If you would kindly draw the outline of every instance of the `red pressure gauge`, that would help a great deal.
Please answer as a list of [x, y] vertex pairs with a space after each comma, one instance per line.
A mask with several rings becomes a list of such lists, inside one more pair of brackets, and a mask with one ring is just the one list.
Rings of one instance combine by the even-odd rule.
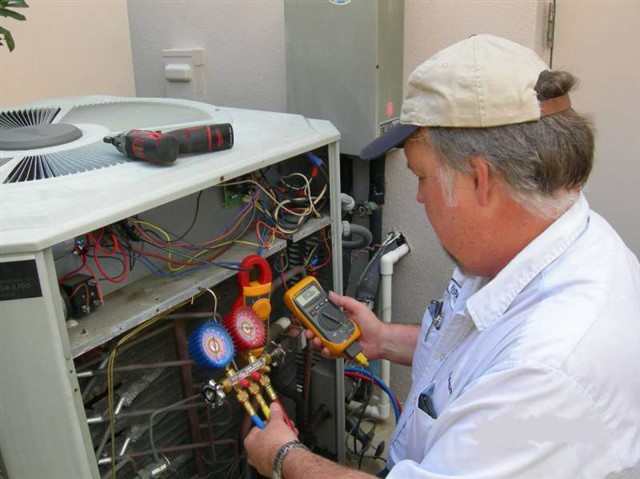
[[224, 318], [222, 323], [231, 336], [238, 351], [254, 350], [264, 347], [267, 336], [264, 322], [260, 319], [256, 312], [250, 307], [246, 306], [240, 306], [235, 308]]

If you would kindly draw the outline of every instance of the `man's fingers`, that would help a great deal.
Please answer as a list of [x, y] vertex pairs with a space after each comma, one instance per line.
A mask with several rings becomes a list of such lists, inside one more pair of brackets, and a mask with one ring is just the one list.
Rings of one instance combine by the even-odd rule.
[[339, 306], [343, 305], [342, 304], [342, 300], [344, 297], [340, 295], [333, 291], [328, 291], [328, 296], [330, 301]]
[[272, 420], [276, 420], [283, 421], [283, 414], [281, 406], [276, 402], [275, 401], [271, 403], [270, 408], [270, 415], [269, 419]]
[[338, 306], [346, 310], [351, 312], [355, 311], [364, 306], [364, 305], [355, 299], [348, 296], [343, 296], [336, 293], [332, 291], [329, 291], [329, 300]]

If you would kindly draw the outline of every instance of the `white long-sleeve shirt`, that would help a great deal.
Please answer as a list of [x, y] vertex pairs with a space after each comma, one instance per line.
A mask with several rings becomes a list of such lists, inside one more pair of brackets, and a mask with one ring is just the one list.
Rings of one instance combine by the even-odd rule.
[[413, 362], [413, 383], [390, 447], [388, 479], [465, 477], [470, 478], [516, 478], [555, 479], [640, 477], [640, 269], [638, 261], [604, 219], [590, 210], [583, 196], [564, 214], [514, 258], [492, 281], [455, 272], [444, 296], [440, 324], [433, 325], [429, 309], [425, 314]]

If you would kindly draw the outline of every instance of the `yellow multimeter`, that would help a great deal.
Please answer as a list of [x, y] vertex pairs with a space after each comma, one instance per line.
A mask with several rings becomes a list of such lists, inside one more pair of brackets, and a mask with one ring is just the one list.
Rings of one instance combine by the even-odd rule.
[[314, 277], [307, 276], [285, 292], [284, 298], [285, 304], [298, 319], [319, 338], [323, 346], [327, 348], [333, 356], [344, 353], [364, 366], [368, 366], [368, 361], [356, 340], [360, 335], [360, 331], [356, 324], [352, 322], [340, 308], [330, 301], [326, 292]]

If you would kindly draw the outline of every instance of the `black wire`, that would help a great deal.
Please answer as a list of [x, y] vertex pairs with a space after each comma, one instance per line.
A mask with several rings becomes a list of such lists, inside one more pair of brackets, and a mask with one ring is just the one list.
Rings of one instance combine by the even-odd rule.
[[184, 233], [177, 238], [176, 238], [170, 241], [172, 242], [176, 242], [181, 240], [191, 231], [195, 224], [197, 219], [200, 206], [200, 201], [204, 190], [201, 190], [198, 194], [196, 201], [196, 206], [194, 214], [192, 221], [190, 225]]
[[[355, 426], [348, 432], [353, 435], [353, 448], [352, 453], [359, 456], [358, 469], [360, 469], [364, 454], [368, 448], [363, 444], [360, 452], [358, 452], [356, 435], [355, 432], [360, 430], [364, 417], [366, 409], [368, 406], [372, 397], [374, 388], [373, 379], [371, 381], [367, 381], [367, 388], [365, 401], [362, 405], [360, 413], [357, 421]], [[370, 370], [368, 374], [371, 374]]]
[[136, 264], [137, 257], [131, 249], [131, 243], [130, 239], [127, 235], [122, 226], [119, 222], [112, 229], [113, 234], [117, 237], [120, 242], [127, 253], [129, 261], [129, 270], [132, 272]]

